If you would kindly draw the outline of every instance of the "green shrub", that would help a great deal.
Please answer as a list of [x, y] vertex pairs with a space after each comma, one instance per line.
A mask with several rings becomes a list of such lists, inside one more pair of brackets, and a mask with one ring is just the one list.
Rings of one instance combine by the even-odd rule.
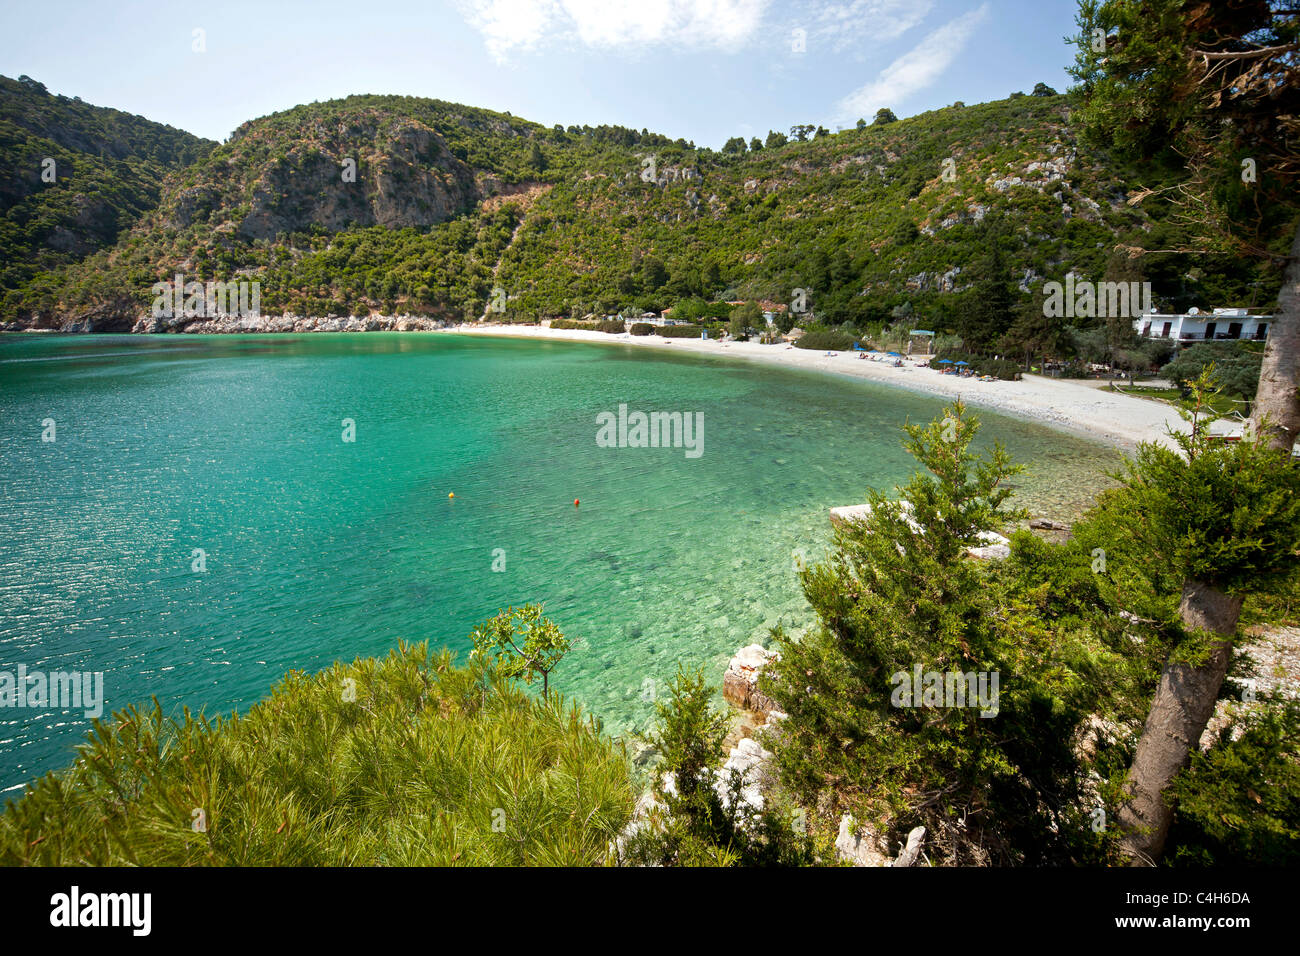
[[1190, 765], [1175, 779], [1172, 789], [1178, 802], [1167, 853], [1172, 866], [1250, 865], [1293, 866], [1300, 862], [1300, 704], [1284, 701], [1261, 701], [1258, 711], [1223, 729], [1216, 744], [1206, 753], [1193, 752]]
[[1244, 404], [1243, 414], [1249, 414], [1257, 391], [1263, 354], [1263, 344], [1243, 341], [1225, 341], [1197, 344], [1184, 349], [1159, 371], [1160, 377], [1175, 383], [1181, 388], [1185, 398], [1188, 392], [1188, 383], [1208, 368], [1212, 368], [1214, 377], [1221, 392], [1228, 397], [1242, 400]]
[[[934, 862], [1043, 865], [1105, 858], [1105, 839], [1087, 826], [1085, 780], [1071, 741], [1111, 684], [1105, 658], [1087, 633], [1039, 615], [1037, 595], [1010, 592], [995, 570], [964, 556], [975, 535], [1019, 519], [1023, 513], [1007, 507], [1007, 480], [1019, 471], [999, 445], [980, 457], [970, 451], [978, 426], [959, 402], [926, 427], [906, 426], [908, 449], [926, 469], [897, 491], [897, 498], [869, 490], [871, 513], [867, 520], [836, 529], [830, 558], [801, 572], [804, 593], [819, 620], [797, 640], [773, 629], [781, 656], [760, 675], [759, 686], [787, 715], [772, 748], [782, 781], [804, 806], [820, 808], [818, 825], [833, 827], [843, 811], [877, 824], [898, 841], [916, 824], [925, 824]], [[992, 701], [945, 703], [911, 684], [916, 672], [929, 675], [981, 674], [995, 690]]]
[[656, 330], [657, 335], [667, 338], [699, 338], [702, 330], [701, 326], [692, 325], [688, 326], [665, 326]]
[[938, 368], [939, 360], [947, 360], [954, 363], [961, 361], [967, 362], [969, 369], [979, 375], [991, 375], [1000, 379], [1014, 381], [1021, 377], [1021, 367], [1015, 360], [999, 359], [982, 355], [957, 351], [942, 351], [935, 354], [931, 361], [931, 366]]
[[616, 334], [621, 334], [627, 330], [625, 321], [621, 319], [614, 319], [600, 322], [596, 324], [596, 330], [607, 333]]
[[806, 332], [794, 343], [799, 348], [822, 351], [829, 350], [846, 350], [851, 349], [855, 341], [854, 337], [838, 331], [830, 330], [815, 329]]
[[424, 644], [402, 646], [387, 657], [336, 665], [314, 676], [292, 672], [247, 713], [212, 720], [186, 712], [181, 719], [166, 718], [156, 702], [151, 710], [130, 707], [96, 723], [73, 768], [38, 779], [0, 815], [0, 865], [176, 866], [181, 865], [594, 865], [604, 861], [611, 841], [629, 820], [634, 800], [625, 756], [579, 708], [554, 695], [543, 701], [479, 660], [458, 669], [447, 651], [431, 656]]
[[[662, 757], [655, 771], [660, 783], [654, 788], [658, 807], [622, 849], [622, 862], [658, 866], [807, 866], [814, 861], [813, 842], [796, 823], [795, 808], [773, 800], [780, 795], [767, 791], [764, 809], [760, 812], [743, 799], [742, 788], [749, 782], [739, 770], [720, 771], [730, 716], [711, 707], [714, 689], [708, 685], [701, 668], [688, 675], [680, 668], [669, 685], [670, 701], [657, 703], [657, 727], [646, 739]], [[663, 775], [671, 773], [675, 784], [671, 789], [662, 785]]]
[[583, 330], [594, 331], [599, 329], [600, 323], [592, 322], [586, 322], [574, 320], [557, 319], [551, 322], [550, 328], [560, 330]]
[[631, 335], [638, 336], [646, 336], [651, 334], [655, 327], [648, 323], [642, 323], [638, 322], [632, 324], [629, 330]]
[[1287, 579], [1279, 583], [1272, 593], [1254, 594], [1249, 596], [1244, 605], [1241, 622], [1243, 625], [1254, 624], [1270, 624], [1291, 627], [1300, 627], [1300, 572], [1295, 572]]
[[976, 371], [982, 375], [991, 375], [1002, 380], [1015, 381], [1021, 377], [1022, 370], [1016, 361], [1007, 359], [987, 359], [976, 365]]

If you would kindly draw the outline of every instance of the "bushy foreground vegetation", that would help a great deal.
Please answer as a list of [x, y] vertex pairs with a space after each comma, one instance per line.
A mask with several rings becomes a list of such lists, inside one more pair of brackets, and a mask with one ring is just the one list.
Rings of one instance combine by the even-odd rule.
[[669, 700], [656, 703], [657, 728], [646, 736], [660, 757], [651, 791], [654, 801], [627, 839], [619, 842], [619, 857], [624, 865], [683, 866], [804, 866], [833, 861], [833, 853], [823, 840], [821, 848], [807, 830], [803, 812], [787, 797], [768, 788], [762, 809], [746, 799], [743, 790], [755, 782], [737, 769], [723, 770], [724, 742], [730, 727], [731, 715], [712, 708], [713, 690], [700, 669], [691, 674], [680, 669], [669, 685]]
[[[1106, 843], [1086, 825], [1085, 779], [1072, 746], [1083, 723], [1116, 684], [1135, 693], [1114, 628], [1097, 631], [1076, 620], [1060, 626], [1043, 605], [1052, 599], [1048, 587], [1035, 584], [1020, 592], [1015, 567], [991, 568], [963, 557], [975, 533], [997, 529], [1020, 516], [1007, 506], [1007, 482], [1017, 471], [999, 447], [980, 459], [969, 451], [978, 425], [960, 404], [926, 427], [909, 426], [907, 446], [926, 469], [898, 492], [910, 507], [873, 490], [868, 521], [836, 531], [831, 559], [803, 572], [804, 590], [821, 623], [798, 641], [777, 633], [781, 658], [762, 683], [787, 714], [775, 749], [782, 777], [811, 806], [823, 808], [822, 827], [834, 826], [843, 812], [900, 835], [919, 823], [936, 835], [936, 857], [952, 864], [1106, 861]], [[996, 714], [974, 706], [918, 706], [900, 706], [891, 679], [920, 672], [999, 674]]]
[[1296, 865], [1300, 860], [1300, 707], [1293, 703], [1276, 702], [1240, 719], [1219, 733], [1211, 750], [1193, 755], [1190, 765], [1173, 786], [1178, 811], [1171, 828], [1169, 862], [1176, 866], [1212, 866], [1239, 863], [1273, 866]]
[[634, 802], [625, 755], [582, 710], [558, 697], [539, 698], [479, 660], [457, 668], [448, 652], [430, 654], [424, 645], [404, 645], [383, 660], [365, 659], [311, 676], [293, 672], [248, 713], [209, 720], [188, 713], [171, 720], [158, 708], [129, 708], [98, 724], [72, 770], [39, 779], [0, 816], [0, 863], [8, 865], [588, 865], [605, 861], [610, 842], [627, 822]]
[[[791, 804], [758, 810], [741, 799], [742, 775], [717, 770], [731, 715], [713, 709], [714, 692], [701, 673], [679, 674], [648, 738], [658, 753], [654, 809], [635, 818], [631, 768], [623, 745], [603, 735], [599, 722], [549, 688], [549, 677], [573, 645], [537, 605], [505, 609], [476, 628], [468, 666], [456, 667], [450, 652], [403, 644], [386, 657], [336, 665], [312, 677], [293, 671], [248, 713], [210, 720], [187, 711], [175, 720], [160, 709], [129, 707], [96, 724], [71, 769], [36, 780], [0, 814], [0, 865], [301, 865], [565, 866], [602, 865], [801, 865], [819, 861]], [[540, 679], [540, 697], [524, 689]]]
[[[1295, 580], [1300, 549], [1300, 469], [1258, 441], [1211, 444], [1201, 426], [1179, 452], [1144, 444], [1116, 490], [1105, 493], [1062, 545], [1047, 544], [1026, 530], [1013, 535], [1010, 557], [1002, 562], [972, 561], [963, 554], [978, 532], [995, 530], [1014, 520], [1005, 483], [1018, 471], [999, 448], [977, 457], [969, 449], [978, 425], [959, 404], [926, 427], [909, 426], [907, 446], [925, 468], [893, 499], [873, 490], [869, 518], [836, 531], [829, 559], [802, 572], [804, 591], [820, 622], [800, 639], [773, 632], [782, 658], [765, 672], [759, 684], [788, 715], [771, 740], [783, 783], [812, 814], [814, 829], [831, 833], [844, 812], [898, 843], [918, 823], [929, 828], [931, 861], [964, 864], [1088, 864], [1120, 862], [1135, 853], [1129, 845], [1156, 824], [1130, 819], [1148, 711], [1169, 706], [1157, 688], [1170, 672], [1202, 675], [1221, 665], [1207, 704], [1242, 693], [1237, 680], [1220, 681], [1229, 663], [1223, 643], [1243, 638], [1230, 622], [1227, 634], [1209, 631], [1190, 610], [1208, 588], [1239, 598], [1285, 588]], [[1295, 705], [1259, 696], [1212, 748], [1162, 792], [1177, 808], [1167, 856], [1180, 863], [1261, 863], [1300, 859], [1294, 761], [1300, 742]], [[898, 675], [918, 673], [999, 675], [996, 711], [940, 699], [902, 701], [892, 692]]]

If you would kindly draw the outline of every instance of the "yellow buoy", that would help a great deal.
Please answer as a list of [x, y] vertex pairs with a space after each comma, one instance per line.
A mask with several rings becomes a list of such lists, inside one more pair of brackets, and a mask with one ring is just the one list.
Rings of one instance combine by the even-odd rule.
[[449, 498], [453, 498], [455, 497], [454, 492], [450, 492], [448, 496]]

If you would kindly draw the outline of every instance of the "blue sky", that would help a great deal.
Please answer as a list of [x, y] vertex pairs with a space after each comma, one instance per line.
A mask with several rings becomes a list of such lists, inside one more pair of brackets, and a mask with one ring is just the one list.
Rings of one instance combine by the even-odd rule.
[[[146, 116], [212, 139], [225, 139], [242, 121], [303, 103], [359, 93], [393, 93], [434, 97], [504, 111], [548, 125], [619, 124], [719, 147], [730, 135], [754, 136], [802, 122], [844, 127], [886, 105], [903, 117], [961, 100], [971, 103], [997, 99], [1041, 81], [1063, 91], [1073, 51], [1062, 39], [1073, 31], [1075, 0], [379, 0], [198, 3], [181, 0], [66, 0], [56, 5], [0, 0], [0, 74], [29, 75], [59, 93]], [[201, 31], [203, 52], [196, 52], [196, 30]]]

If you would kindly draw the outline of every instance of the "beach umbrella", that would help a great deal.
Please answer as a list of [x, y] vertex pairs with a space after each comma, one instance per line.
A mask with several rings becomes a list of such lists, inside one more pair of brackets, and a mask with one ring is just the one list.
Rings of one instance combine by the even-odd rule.
[[888, 355], [898, 357], [902, 357], [901, 353], [895, 352], [896, 351], [891, 351], [887, 353]]
[[942, 360], [938, 360], [936, 364], [952, 364], [951, 360], [944, 359]]
[[953, 364], [960, 366], [965, 366], [969, 365], [969, 363], [965, 361], [959, 361]]

